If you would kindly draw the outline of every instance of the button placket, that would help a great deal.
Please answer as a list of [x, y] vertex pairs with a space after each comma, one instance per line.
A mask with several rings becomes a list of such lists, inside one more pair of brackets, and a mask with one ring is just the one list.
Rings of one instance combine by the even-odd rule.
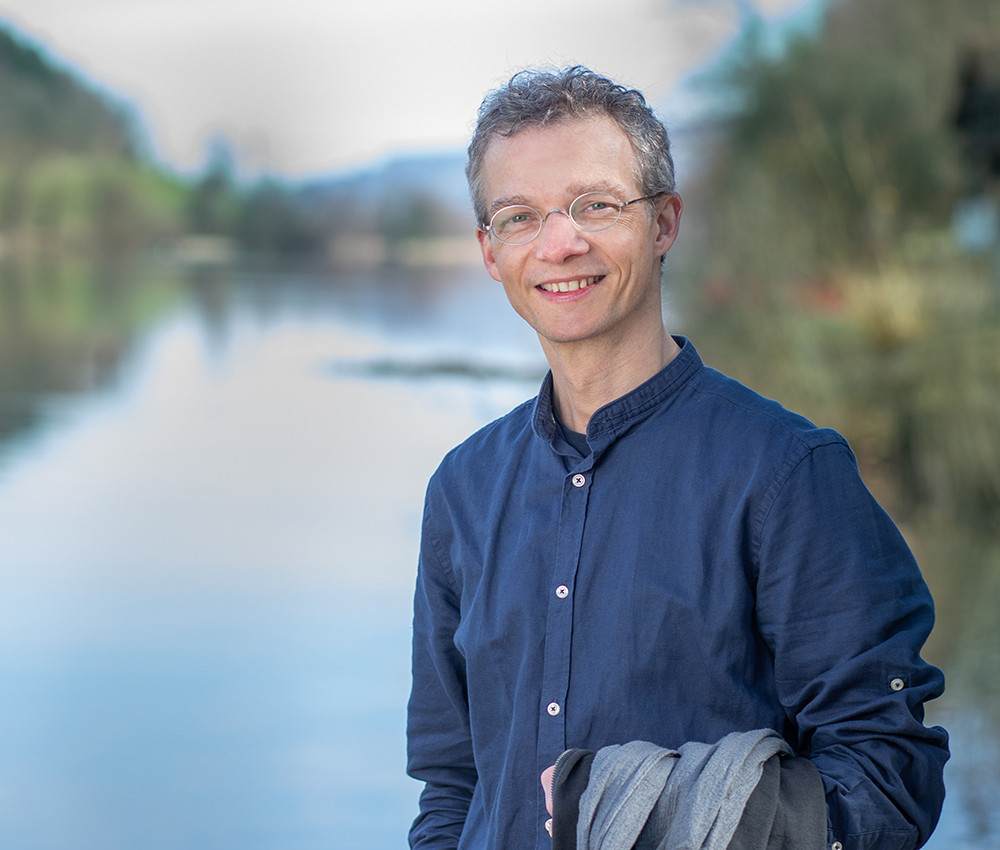
[[569, 688], [572, 647], [571, 639], [574, 611], [574, 586], [579, 565], [582, 541], [592, 484], [590, 466], [583, 465], [573, 468], [563, 466], [562, 489], [555, 553], [547, 593], [549, 603], [546, 618], [546, 636], [542, 670], [542, 687], [545, 697], [539, 708], [541, 719], [538, 742], [540, 751], [551, 752], [556, 756], [567, 748], [566, 727], [567, 715], [565, 702]]

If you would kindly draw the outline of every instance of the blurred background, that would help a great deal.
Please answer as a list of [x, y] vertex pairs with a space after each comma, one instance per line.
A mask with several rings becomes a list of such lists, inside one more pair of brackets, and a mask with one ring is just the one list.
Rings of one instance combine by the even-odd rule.
[[671, 331], [691, 335], [706, 361], [851, 439], [869, 485], [904, 530], [936, 598], [939, 618], [925, 655], [947, 672], [948, 692], [927, 711], [953, 734], [946, 807], [932, 849], [1000, 848], [1000, 74], [1000, 6], [993, 0], [634, 0], [537, 3], [530, 9], [430, 0], [422, 4], [243, 0], [0, 0], [0, 846], [20, 850], [402, 848], [419, 788], [403, 774], [410, 612], [423, 488], [442, 455], [472, 431], [535, 393], [545, 367], [535, 341], [480, 265], [463, 175], [465, 144], [482, 94], [525, 64], [586, 64], [643, 90], [672, 130], [685, 209], [681, 238], [669, 256], [664, 282]]

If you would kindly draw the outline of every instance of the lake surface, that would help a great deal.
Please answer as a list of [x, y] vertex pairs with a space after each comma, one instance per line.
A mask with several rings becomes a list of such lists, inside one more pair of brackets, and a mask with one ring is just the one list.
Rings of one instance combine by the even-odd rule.
[[[510, 310], [498, 285], [479, 271], [327, 275], [298, 272], [187, 273], [151, 266], [107, 272], [53, 270], [0, 276], [0, 431], [0, 846], [22, 850], [403, 848], [419, 788], [404, 775], [404, 723], [409, 681], [410, 608], [423, 489], [442, 455], [476, 428], [534, 394], [544, 366], [533, 335]], [[948, 654], [962, 671], [931, 717], [954, 734], [947, 809], [931, 848], [1000, 848], [997, 633], [992, 612], [951, 587], [946, 569], [927, 574], [934, 590], [952, 601], [941, 609]], [[975, 587], [979, 600], [1000, 597], [993, 588]]]

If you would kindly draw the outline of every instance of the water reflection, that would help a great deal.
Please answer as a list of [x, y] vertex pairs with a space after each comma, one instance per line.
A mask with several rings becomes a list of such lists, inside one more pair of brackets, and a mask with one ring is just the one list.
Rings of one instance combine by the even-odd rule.
[[129, 287], [129, 280], [110, 271], [100, 271], [78, 265], [50, 266], [28, 272], [15, 265], [5, 265], [0, 272], [0, 444], [46, 419], [46, 411], [53, 412], [64, 395], [92, 391], [104, 384], [119, 365], [131, 338], [141, 326], [145, 299], [156, 298], [156, 286]]
[[[4, 685], [0, 711], [0, 846], [39, 848], [224, 848], [399, 847], [414, 811], [416, 788], [403, 776], [403, 715], [408, 683], [409, 606], [423, 486], [442, 454], [475, 428], [534, 393], [543, 366], [533, 336], [509, 310], [498, 287], [481, 272], [326, 276], [306, 270], [189, 273], [149, 264], [110, 272], [79, 268], [0, 273], [0, 674]], [[949, 673], [949, 693], [931, 712], [955, 735], [947, 812], [931, 848], [1000, 847], [994, 800], [999, 789], [998, 546], [966, 539], [964, 552], [928, 533], [917, 546], [939, 605], [940, 624], [929, 652]]]
[[[440, 456], [474, 427], [534, 391], [519, 378], [472, 386], [449, 375], [420, 382], [332, 373], [330, 363], [382, 358], [405, 362], [408, 351], [451, 358], [480, 341], [516, 370], [536, 356], [531, 336], [497, 316], [503, 297], [479, 278], [389, 281], [294, 274], [174, 274], [151, 265], [116, 281], [82, 273], [51, 279], [5, 278], [2, 304], [4, 453], [0, 460], [0, 571], [0, 668], [6, 697], [0, 702], [0, 845], [45, 848], [398, 847], [414, 811], [414, 789], [403, 773], [403, 712], [408, 686], [409, 603], [423, 486]], [[488, 329], [475, 318], [472, 298], [494, 312]]]

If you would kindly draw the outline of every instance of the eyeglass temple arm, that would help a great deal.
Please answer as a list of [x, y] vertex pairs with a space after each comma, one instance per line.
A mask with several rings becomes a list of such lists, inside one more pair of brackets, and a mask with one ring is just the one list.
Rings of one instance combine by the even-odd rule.
[[652, 194], [638, 198], [622, 203], [622, 208], [642, 201], [654, 199], [662, 195], [669, 194], [673, 194], [666, 190], [661, 190]]

